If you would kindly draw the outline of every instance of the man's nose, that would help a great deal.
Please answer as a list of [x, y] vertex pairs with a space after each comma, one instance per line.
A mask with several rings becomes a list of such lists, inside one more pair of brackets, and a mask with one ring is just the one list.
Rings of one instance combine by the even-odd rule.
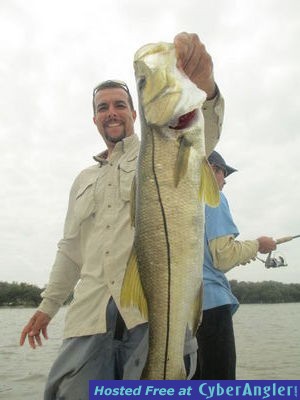
[[112, 105], [110, 105], [108, 109], [108, 112], [109, 116], [115, 116], [117, 115], [115, 107]]

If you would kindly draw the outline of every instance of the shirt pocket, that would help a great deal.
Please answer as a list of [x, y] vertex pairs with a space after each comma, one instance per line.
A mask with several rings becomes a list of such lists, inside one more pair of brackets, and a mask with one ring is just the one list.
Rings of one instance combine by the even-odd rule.
[[128, 160], [123, 161], [125, 162], [120, 163], [118, 167], [119, 171], [120, 187], [120, 195], [122, 200], [126, 202], [131, 200], [130, 199], [132, 182], [135, 174], [136, 165], [137, 157], [132, 158], [134, 159]]
[[94, 193], [96, 181], [96, 177], [85, 182], [80, 186], [76, 195], [76, 200], [74, 209], [76, 217], [80, 225], [88, 218], [94, 214], [96, 206], [94, 197]]

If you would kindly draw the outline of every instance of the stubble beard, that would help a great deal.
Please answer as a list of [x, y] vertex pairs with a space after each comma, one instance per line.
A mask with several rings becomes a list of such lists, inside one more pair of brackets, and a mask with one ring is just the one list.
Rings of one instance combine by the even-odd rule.
[[106, 141], [112, 143], [118, 143], [118, 142], [123, 140], [126, 136], [126, 133], [124, 129], [118, 136], [114, 136], [109, 134], [110, 133], [105, 132], [104, 136], [105, 136]]

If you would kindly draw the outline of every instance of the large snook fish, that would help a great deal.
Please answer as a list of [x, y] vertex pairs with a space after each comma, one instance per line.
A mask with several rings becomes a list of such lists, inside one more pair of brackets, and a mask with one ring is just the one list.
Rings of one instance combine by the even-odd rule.
[[138, 50], [135, 56], [134, 63], [139, 99], [142, 135], [135, 182], [133, 206], [133, 223], [135, 227], [135, 236], [133, 248], [129, 259], [121, 293], [121, 303], [122, 307], [137, 306], [149, 322], [149, 348], [148, 357], [142, 375], [142, 379], [159, 380], [169, 380], [186, 379], [186, 373], [183, 354], [185, 337], [187, 326], [194, 334], [201, 319], [202, 296], [203, 229], [204, 223], [203, 204], [204, 200], [211, 205], [217, 205], [219, 200], [219, 191], [211, 169], [207, 161], [205, 151], [204, 122], [201, 107], [206, 95], [176, 68], [176, 58], [174, 46], [168, 43], [149, 44]]

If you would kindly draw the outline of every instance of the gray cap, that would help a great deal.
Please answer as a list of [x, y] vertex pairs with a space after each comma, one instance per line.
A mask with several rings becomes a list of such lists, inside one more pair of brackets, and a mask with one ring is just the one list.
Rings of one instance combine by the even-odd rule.
[[221, 168], [225, 170], [226, 172], [226, 176], [230, 175], [232, 173], [238, 171], [235, 168], [228, 166], [223, 158], [218, 152], [214, 151], [213, 151], [208, 158], [209, 163], [216, 166]]

